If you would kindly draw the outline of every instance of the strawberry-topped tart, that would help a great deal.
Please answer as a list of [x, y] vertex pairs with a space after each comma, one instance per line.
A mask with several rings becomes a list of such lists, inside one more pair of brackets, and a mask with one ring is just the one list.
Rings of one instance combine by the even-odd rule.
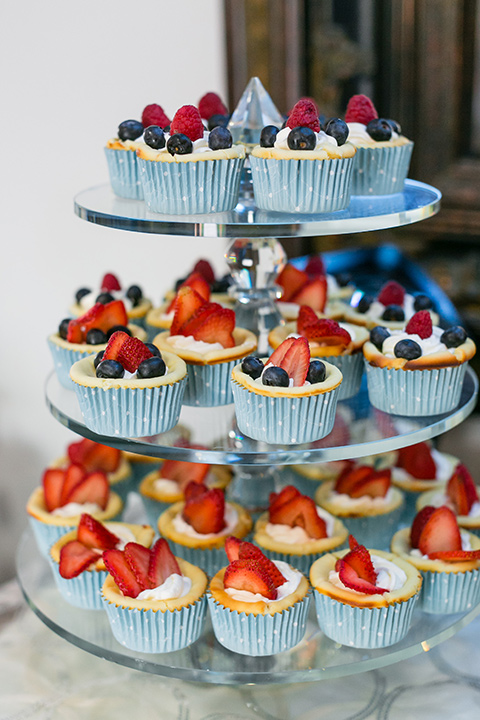
[[349, 541], [350, 549], [325, 555], [315, 561], [310, 570], [310, 581], [313, 586], [318, 622], [323, 633], [334, 641], [351, 647], [366, 648], [379, 648], [389, 646], [403, 639], [410, 628], [413, 613], [423, 581], [420, 572], [409, 562], [397, 554], [376, 550], [369, 550], [350, 534]]
[[160, 537], [150, 550], [137, 542], [128, 542], [123, 549], [112, 548], [104, 551], [103, 561], [109, 573], [102, 587], [102, 596], [112, 631], [117, 641], [122, 645], [133, 650], [146, 653], [160, 653], [171, 652], [186, 647], [197, 640], [202, 631], [206, 610], [206, 597], [207, 577], [201, 569], [174, 555], [165, 539]]
[[120, 300], [114, 300], [104, 304], [99, 302], [77, 318], [65, 318], [60, 322], [57, 332], [52, 334], [46, 339], [53, 358], [55, 371], [62, 386], [70, 390], [74, 388], [68, 373], [73, 363], [85, 357], [97, 354], [105, 348], [106, 344], [113, 333], [119, 329], [142, 340], [146, 340], [146, 333], [142, 328], [134, 324], [128, 324], [128, 317], [124, 303]]
[[318, 110], [314, 102], [308, 98], [302, 98], [294, 106], [283, 129], [270, 125], [262, 129], [259, 145], [255, 146], [250, 156], [254, 193], [257, 206], [263, 210], [296, 213], [316, 213], [331, 212], [345, 209], [350, 203], [350, 188], [355, 151], [355, 147], [348, 141], [348, 129], [346, 123], [339, 118], [331, 118], [323, 129], [320, 124]]
[[161, 514], [158, 520], [158, 529], [161, 536], [167, 538], [175, 553], [205, 570], [208, 575], [212, 575], [222, 566], [224, 559], [223, 549], [226, 537], [233, 535], [241, 539], [251, 531], [252, 521], [248, 512], [235, 502], [226, 502], [223, 490], [219, 488], [208, 487], [204, 482], [191, 481], [184, 489], [185, 500], [174, 504]]
[[108, 575], [102, 557], [103, 551], [112, 548], [123, 549], [128, 542], [135, 542], [149, 548], [154, 538], [154, 531], [150, 526], [119, 522], [102, 523], [87, 513], [83, 513], [76, 529], [63, 535], [50, 549], [50, 558], [57, 587], [65, 599], [72, 605], [86, 609], [103, 609], [101, 588]]
[[322, 483], [315, 495], [315, 501], [328, 512], [342, 520], [350, 533], [354, 534], [365, 545], [388, 549], [393, 532], [397, 529], [403, 509], [403, 493], [392, 485], [390, 468], [377, 469], [360, 461], [349, 461], [334, 481]]
[[151, 211], [176, 215], [214, 213], [233, 210], [237, 203], [242, 169], [245, 158], [245, 147], [240, 144], [234, 145], [231, 134], [227, 127], [217, 126], [210, 130], [206, 130], [198, 109], [192, 105], [185, 105], [178, 109], [174, 116], [168, 134], [160, 127], [150, 127], [144, 134], [145, 143], [136, 152], [145, 201]]
[[432, 324], [432, 319], [428, 310], [420, 310], [413, 315], [403, 330], [389, 330], [381, 325], [370, 330], [370, 338], [363, 347], [367, 377], [369, 399], [372, 405], [380, 410], [397, 415], [428, 416], [452, 411], [458, 404], [468, 361], [474, 356], [477, 348], [461, 326], [453, 326], [445, 330]]
[[134, 437], [155, 435], [166, 431], [177, 424], [186, 382], [186, 367], [183, 360], [171, 352], [160, 353], [154, 345], [146, 344], [122, 331], [116, 331], [110, 338], [106, 347], [94, 359], [90, 356], [76, 362], [70, 371], [84, 421], [88, 428], [97, 433], [110, 436]]
[[277, 326], [268, 334], [269, 343], [275, 350], [286, 338], [300, 336], [306, 338], [309, 345], [311, 357], [325, 359], [338, 368], [342, 373], [343, 378], [338, 397], [339, 400], [351, 398], [357, 393], [360, 387], [364, 366], [362, 350], [364, 343], [369, 339], [369, 333], [365, 328], [348, 323], [339, 322], [323, 317], [319, 318], [312, 308], [301, 304], [296, 321]]
[[342, 373], [333, 364], [315, 359], [311, 360], [309, 345], [305, 337], [289, 338], [283, 341], [269, 358], [246, 357], [241, 364], [236, 365], [231, 373], [237, 423], [241, 432], [255, 440], [280, 444], [307, 443], [320, 439], [329, 434], [333, 427], [340, 384], [342, 380]]
[[217, 572], [210, 582], [208, 601], [215, 636], [222, 645], [231, 651], [246, 655], [257, 656], [271, 655], [290, 649], [299, 643], [304, 637], [310, 598], [308, 581], [301, 572], [282, 561], [272, 561], [254, 544], [230, 537], [226, 539], [225, 548], [229, 564]]
[[116, 493], [112, 492], [105, 472], [97, 470], [88, 471], [81, 465], [70, 463], [60, 467], [48, 467], [43, 474], [41, 486], [37, 487], [29, 497], [26, 508], [38, 546], [43, 555], [48, 556], [50, 547], [64, 534], [76, 528], [83, 513], [89, 513], [100, 521], [113, 520], [120, 516], [123, 510], [122, 500]]
[[179, 290], [174, 302], [174, 315], [170, 329], [157, 335], [153, 342], [162, 352], [169, 351], [177, 354], [187, 363], [188, 381], [184, 399], [185, 405], [208, 406], [226, 405], [233, 401], [230, 379], [231, 372], [238, 360], [254, 352], [257, 346], [257, 337], [247, 329], [235, 327], [235, 311], [205, 300], [193, 287], [185, 286]]
[[451, 613], [464, 612], [474, 607], [480, 600], [480, 538], [460, 528], [453, 510], [445, 505], [439, 507], [425, 506], [416, 515], [411, 526], [401, 529], [393, 536], [391, 546], [392, 552], [400, 555], [411, 563], [421, 572], [423, 579], [420, 606], [425, 612], [446, 614]]
[[377, 110], [369, 97], [361, 94], [350, 97], [347, 107], [345, 117], [349, 132], [348, 139], [356, 149], [351, 195], [382, 195], [402, 192], [408, 172], [414, 142], [403, 136], [398, 122], [394, 120], [379, 118]]
[[122, 286], [117, 276], [110, 272], [104, 274], [99, 286], [96, 290], [86, 287], [82, 287], [77, 290], [75, 294], [75, 301], [70, 308], [70, 311], [74, 317], [82, 316], [97, 303], [106, 304], [115, 300], [120, 300], [124, 303], [127, 314], [128, 321], [140, 326], [144, 326], [145, 318], [152, 305], [151, 301], [143, 295], [143, 289], [137, 284], [132, 284], [126, 288]]
[[350, 305], [344, 306], [343, 316], [346, 321], [367, 327], [369, 330], [378, 325], [385, 327], [390, 330], [401, 330], [416, 312], [423, 310], [429, 311], [433, 324], [438, 324], [439, 318], [433, 308], [433, 302], [427, 295], [420, 293], [413, 295], [407, 292], [401, 284], [394, 280], [390, 280], [385, 283], [376, 296], [365, 293], [354, 294]]
[[338, 302], [340, 297], [332, 297], [330, 290], [331, 283], [320, 258], [316, 256], [310, 260], [305, 269], [301, 270], [291, 263], [285, 265], [275, 281], [281, 290], [281, 295], [276, 304], [283, 318], [288, 321], [296, 320], [301, 306], [307, 306], [321, 317], [327, 317], [341, 320], [344, 310], [344, 303]]
[[325, 553], [341, 547], [346, 540], [348, 533], [341, 521], [315, 503], [313, 499], [300, 493], [294, 486], [288, 485], [278, 493], [271, 493], [268, 510], [260, 516], [255, 524], [253, 539], [270, 559], [286, 561], [302, 572], [307, 574], [312, 562]]
[[446, 484], [423, 493], [418, 497], [416, 505], [417, 512], [427, 505], [435, 507], [446, 505], [452, 509], [456, 516], [459, 527], [480, 536], [480, 502], [478, 489], [468, 469], [464, 464], [459, 462], [454, 468], [452, 473]]

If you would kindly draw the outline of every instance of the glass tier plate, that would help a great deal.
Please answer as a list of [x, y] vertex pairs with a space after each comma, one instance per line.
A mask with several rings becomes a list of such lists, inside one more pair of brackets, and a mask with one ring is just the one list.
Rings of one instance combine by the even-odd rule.
[[[183, 406], [178, 425], [168, 433], [139, 439], [101, 436], [89, 430], [83, 423], [75, 392], [62, 388], [53, 371], [46, 381], [46, 399], [48, 408], [57, 420], [77, 434], [120, 449], [156, 457], [215, 464], [264, 465], [284, 465], [330, 461], [382, 453], [429, 439], [450, 430], [467, 418], [474, 408], [478, 389], [478, 380], [471, 367], [467, 369], [460, 402], [455, 410], [447, 414], [420, 418], [394, 416], [377, 410], [369, 404], [365, 380], [355, 398], [338, 403], [334, 428], [326, 439], [307, 445], [270, 445], [253, 440], [241, 434], [236, 424], [233, 405], [206, 408]], [[179, 441], [188, 436], [190, 442], [207, 448], [200, 450], [179, 445]]]
[[118, 229], [165, 235], [207, 237], [241, 238], [294, 237], [315, 236], [373, 231], [409, 224], [426, 219], [439, 211], [441, 194], [435, 187], [407, 178], [403, 192], [384, 196], [353, 196], [347, 210], [315, 215], [269, 212], [258, 209], [248, 195], [242, 196], [234, 211], [218, 214], [178, 216], [163, 215], [150, 212], [143, 201], [120, 198], [113, 193], [109, 184], [99, 185], [81, 192], [74, 198], [74, 208], [77, 215], [90, 222]]
[[142, 671], [183, 680], [217, 684], [274, 683], [294, 683], [325, 680], [364, 672], [391, 664], [424, 652], [452, 636], [476, 617], [480, 612], [480, 604], [464, 614], [448, 615], [430, 615], [418, 611], [414, 613], [412, 627], [403, 641], [382, 650], [357, 649], [340, 646], [323, 635], [318, 627], [312, 602], [305, 639], [293, 650], [276, 655], [260, 658], [246, 657], [226, 650], [216, 641], [208, 617], [203, 634], [194, 644], [183, 650], [165, 654], [143, 654], [126, 649], [116, 641], [111, 632], [106, 612], [81, 610], [68, 604], [57, 590], [52, 573], [47, 561], [38, 551], [32, 533], [27, 530], [21, 540], [17, 554], [17, 573], [22, 590], [30, 607], [45, 624], [63, 638], [86, 651], [110, 661]]

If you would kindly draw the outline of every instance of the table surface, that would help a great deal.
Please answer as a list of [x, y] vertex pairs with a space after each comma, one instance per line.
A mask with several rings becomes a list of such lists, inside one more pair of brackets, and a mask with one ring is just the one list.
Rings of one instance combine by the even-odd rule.
[[12, 581], [0, 586], [0, 720], [67, 720], [85, 717], [91, 720], [121, 720], [139, 716], [146, 719], [185, 720], [343, 720], [471, 720], [480, 716], [480, 617], [445, 643], [421, 655], [386, 668], [333, 681], [285, 686], [251, 686], [233, 687], [202, 685], [153, 676], [113, 664], [84, 652], [51, 632], [24, 603], [17, 583]]

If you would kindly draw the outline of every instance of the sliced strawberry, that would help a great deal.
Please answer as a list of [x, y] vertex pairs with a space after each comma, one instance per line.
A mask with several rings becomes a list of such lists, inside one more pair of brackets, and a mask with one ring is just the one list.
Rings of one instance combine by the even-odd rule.
[[229, 562], [239, 559], [239, 551], [242, 541], [238, 538], [234, 536], [228, 536], [225, 541], [225, 549]]
[[362, 593], [371, 595], [376, 594], [382, 594], [389, 591], [387, 589], [378, 587], [372, 583], [359, 577], [355, 569], [342, 559], [337, 561], [336, 567], [340, 580], [346, 587]]
[[327, 281], [326, 276], [320, 276], [311, 280], [298, 291], [291, 299], [291, 301], [300, 305], [306, 305], [318, 312], [322, 312], [324, 311], [327, 299]]
[[446, 486], [446, 494], [455, 507], [456, 514], [464, 516], [468, 515], [474, 503], [478, 501], [478, 494], [473, 480], [465, 465], [459, 463], [456, 467]]
[[60, 501], [61, 506], [66, 504], [71, 493], [77, 484], [81, 482], [86, 475], [84, 468], [80, 465], [72, 464], [65, 470], [65, 477], [62, 489]]
[[299, 309], [297, 320], [297, 332], [300, 334], [305, 335], [304, 330], [307, 327], [316, 323], [318, 319], [318, 317], [315, 312], [311, 307], [305, 305], [301, 305]]
[[[218, 533], [225, 527], [224, 512], [225, 514], [225, 501], [224, 494], [220, 489], [216, 488], [209, 489], [205, 488], [205, 492], [198, 497], [192, 498], [191, 495], [186, 500], [182, 515], [185, 521], [191, 525], [195, 531], [201, 534]], [[202, 486], [197, 485], [198, 489]], [[192, 483], [187, 488], [191, 487]]]
[[428, 310], [422, 310], [415, 313], [408, 322], [405, 328], [405, 332], [409, 334], [417, 334], [420, 338], [425, 339], [431, 336], [433, 331], [433, 327], [431, 315]]
[[97, 303], [83, 315], [70, 321], [68, 326], [67, 337], [67, 342], [79, 343], [85, 342], [87, 333], [90, 329], [94, 328], [99, 329], [106, 333], [111, 328], [117, 325], [128, 325], [128, 316], [124, 304], [120, 299], [106, 304]]
[[101, 282], [101, 291], [104, 292], [120, 291], [121, 287], [120, 283], [117, 277], [112, 273], [106, 273], [103, 278]]
[[480, 550], [465, 551], [461, 550], [455, 551], [442, 551], [430, 553], [429, 556], [430, 559], [436, 559], [443, 560], [449, 562], [461, 562], [475, 560], [480, 560]]
[[101, 509], [105, 509], [107, 505], [110, 491], [108, 480], [105, 474], [99, 471], [96, 471], [87, 475], [78, 483], [72, 489], [67, 498], [67, 502], [74, 502], [82, 504], [87, 503], [96, 503]]
[[309, 282], [309, 278], [306, 272], [300, 270], [288, 262], [277, 277], [275, 282], [282, 287], [283, 291], [281, 299], [282, 302], [289, 302], [298, 291]]
[[335, 493], [344, 494], [350, 494], [351, 490], [359, 483], [371, 477], [373, 471], [370, 466], [362, 465], [355, 465], [351, 466], [349, 465], [342, 470], [337, 479], [334, 486]]
[[405, 290], [403, 286], [394, 280], [391, 280], [384, 284], [377, 297], [377, 300], [381, 303], [386, 306], [394, 304], [402, 306], [404, 301], [405, 294]]
[[65, 477], [65, 470], [57, 468], [48, 468], [44, 473], [42, 479], [42, 483], [44, 494], [45, 505], [48, 512], [52, 512], [56, 508], [60, 507], [61, 503], [61, 495]]
[[453, 551], [462, 550], [462, 545], [460, 532], [455, 515], [452, 510], [446, 506], [441, 506], [433, 512], [425, 524], [419, 538], [418, 547], [422, 554], [427, 555], [434, 552]]
[[179, 333], [186, 336], [193, 335], [205, 322], [211, 315], [217, 313], [218, 310], [221, 309], [221, 305], [217, 303], [212, 303], [208, 302], [201, 306], [187, 322], [180, 328]]
[[343, 557], [344, 562], [354, 569], [358, 576], [360, 578], [375, 585], [377, 578], [377, 574], [374, 568], [369, 551], [362, 545], [358, 544]]
[[326, 319], [318, 319], [313, 323], [305, 325], [301, 333], [307, 340], [328, 346], [338, 346], [342, 345], [345, 347], [350, 344], [352, 339], [350, 333], [339, 325], [335, 320]]
[[151, 550], [136, 542], [130, 542], [125, 545], [124, 551], [125, 557], [134, 574], [136, 579], [143, 589], [151, 588], [156, 586], [151, 585], [148, 572], [151, 559]]
[[71, 462], [82, 466], [88, 472], [96, 470], [100, 470], [107, 473], [114, 473], [118, 468], [121, 461], [121, 450], [95, 442], [85, 437], [81, 441], [72, 443], [68, 446], [67, 451], [68, 456]]
[[207, 259], [201, 259], [196, 262], [192, 272], [201, 274], [202, 276], [209, 285], [210, 287], [215, 281], [215, 274], [213, 269], [211, 265]]
[[435, 479], [436, 475], [436, 465], [429, 446], [425, 441], [417, 444], [402, 448], [398, 451], [397, 466], [404, 469], [411, 476], [418, 479]]
[[77, 540], [73, 540], [65, 544], [60, 550], [59, 567], [60, 576], [66, 579], [70, 579], [78, 576], [84, 571], [93, 563], [99, 559], [99, 555], [90, 548], [87, 547]]
[[209, 301], [210, 297], [210, 286], [203, 276], [203, 275], [198, 272], [192, 272], [182, 284], [181, 287], [187, 286], [194, 289], [205, 301]]
[[174, 306], [174, 315], [170, 331], [171, 336], [179, 334], [180, 329], [195, 313], [205, 302], [204, 298], [193, 289], [187, 286], [180, 288], [176, 296]]
[[103, 360], [117, 360], [129, 373], [134, 373], [143, 361], [153, 357], [153, 353], [149, 349], [142, 341], [135, 337], [129, 336], [127, 333], [120, 331], [113, 333], [105, 349], [103, 356]]
[[235, 314], [233, 310], [221, 307], [213, 313], [209, 315], [199, 327], [194, 331], [193, 336], [195, 340], [210, 343], [220, 343], [225, 348], [231, 348], [235, 346], [235, 341], [232, 334], [235, 327]]
[[148, 572], [148, 576], [152, 587], [156, 587], [160, 585], [169, 577], [174, 574], [182, 575], [179, 565], [168, 544], [164, 537], [157, 540], [150, 553], [150, 562]]
[[103, 524], [87, 513], [81, 515], [77, 531], [77, 540], [85, 545], [86, 547], [104, 550], [115, 548], [119, 541], [118, 537], [107, 529]]
[[391, 469], [383, 469], [385, 470], [373, 471], [371, 476], [364, 479], [356, 483], [349, 493], [350, 497], [355, 498], [366, 496], [373, 498], [378, 497], [385, 497], [391, 485]]
[[184, 492], [185, 502], [187, 503], [191, 501], [202, 497], [208, 490], [207, 486], [203, 483], [190, 482], [185, 488]]
[[258, 561], [249, 559], [239, 559], [229, 564], [225, 571], [224, 578], [224, 587], [247, 591], [255, 594], [257, 593], [270, 600], [275, 600], [277, 596], [277, 591], [274, 582], [265, 569]]
[[312, 255], [309, 259], [307, 264], [305, 270], [309, 277], [322, 275], [326, 275], [325, 265], [322, 259], [319, 255]]
[[348, 537], [348, 542], [350, 550], [352, 550], [360, 545], [356, 539], [351, 533]]
[[282, 362], [286, 355], [288, 351], [296, 340], [292, 337], [288, 337], [277, 347], [268, 360], [266, 364], [272, 364], [275, 366], [280, 367]]
[[180, 491], [183, 491], [190, 482], [197, 483], [203, 483], [210, 469], [210, 465], [205, 463], [198, 463], [174, 460], [165, 460], [160, 470], [160, 477], [172, 480], [178, 483]]
[[129, 597], [136, 598], [140, 592], [145, 589], [138, 581], [132, 569], [127, 560], [123, 551], [116, 549], [111, 549], [103, 552], [103, 560], [109, 572], [112, 576], [116, 584], [123, 594]]
[[282, 505], [287, 502], [300, 495], [299, 491], [294, 485], [289, 485], [284, 487], [278, 494], [274, 492], [270, 493], [269, 500], [269, 507], [270, 511], [275, 511]]
[[278, 587], [282, 585], [287, 581], [275, 564], [256, 546], [254, 544], [244, 540], [240, 545], [239, 550], [239, 559], [252, 559], [258, 561], [265, 569], [273, 581], [275, 586]]
[[269, 520], [274, 524], [283, 524], [292, 527], [298, 526], [303, 527], [308, 536], [315, 539], [319, 539], [327, 537], [326, 524], [324, 520], [318, 515], [315, 503], [310, 497], [300, 494], [273, 510], [269, 508]]
[[435, 506], [425, 506], [418, 512], [413, 520], [410, 532], [410, 544], [412, 548], [418, 548], [419, 539], [425, 525], [428, 520], [435, 511]]
[[280, 367], [286, 371], [290, 379], [293, 379], [293, 387], [300, 387], [304, 385], [308, 373], [310, 361], [310, 351], [307, 339], [300, 337], [295, 339], [293, 343], [285, 355], [281, 363]]

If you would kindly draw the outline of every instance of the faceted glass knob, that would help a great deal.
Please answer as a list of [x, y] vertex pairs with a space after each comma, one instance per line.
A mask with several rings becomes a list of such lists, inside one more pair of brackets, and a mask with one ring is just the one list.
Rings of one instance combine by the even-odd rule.
[[278, 275], [287, 261], [286, 253], [278, 240], [274, 238], [255, 239], [237, 238], [231, 245], [225, 256], [232, 275], [237, 285], [242, 288], [263, 289], [272, 287]]
[[274, 104], [271, 98], [258, 77], [252, 77], [249, 82], [232, 115], [228, 125], [234, 143], [244, 143], [248, 145], [255, 145], [259, 143], [261, 131], [266, 125], [273, 125], [281, 129], [284, 119]]

